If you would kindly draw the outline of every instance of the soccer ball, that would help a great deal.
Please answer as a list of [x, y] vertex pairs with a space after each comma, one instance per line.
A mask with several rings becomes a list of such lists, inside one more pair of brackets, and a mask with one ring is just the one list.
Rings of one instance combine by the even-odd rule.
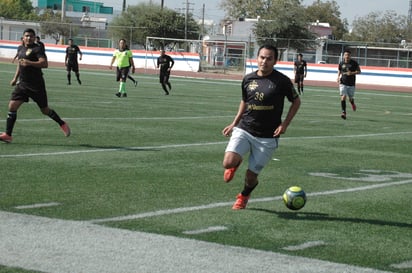
[[298, 210], [304, 207], [304, 206], [306, 202], [306, 195], [302, 188], [298, 186], [292, 186], [285, 191], [283, 195], [283, 200], [286, 207], [292, 210]]

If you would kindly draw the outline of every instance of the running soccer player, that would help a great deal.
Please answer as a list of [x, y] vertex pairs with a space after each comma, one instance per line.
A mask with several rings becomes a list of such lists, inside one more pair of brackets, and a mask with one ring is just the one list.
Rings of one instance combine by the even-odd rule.
[[[162, 50], [164, 49], [160, 50], [160, 55], [157, 59], [157, 68], [161, 67], [160, 68], [159, 76], [159, 80], [163, 89], [165, 93], [165, 95], [169, 95], [169, 93], [171, 90], [171, 85], [169, 81], [171, 70], [174, 65], [174, 61], [173, 58], [166, 54], [164, 50]], [[166, 88], [168, 87], [169, 89]]]
[[356, 79], [356, 75], [361, 73], [360, 65], [356, 61], [351, 58], [351, 53], [349, 50], [345, 50], [343, 56], [343, 60], [339, 63], [338, 68], [338, 73], [337, 82], [339, 83], [339, 87], [341, 102], [341, 118], [346, 120], [346, 98], [348, 97], [352, 107], [352, 111], [356, 111], [357, 108], [354, 100], [355, 92]]
[[[251, 194], [258, 184], [258, 175], [270, 160], [273, 153], [278, 146], [279, 139], [280, 135], [285, 133], [290, 123], [296, 114], [300, 106], [301, 102], [292, 82], [288, 77], [273, 68], [277, 61], [278, 57], [278, 49], [271, 45], [264, 45], [259, 48], [257, 58], [258, 70], [247, 75], [243, 78], [242, 85], [242, 96], [237, 113], [232, 123], [227, 126], [222, 130], [222, 134], [230, 138], [226, 148], [223, 160], [224, 174], [223, 178], [225, 182], [230, 182], [233, 178], [245, 155], [249, 152], [248, 167], [245, 176], [243, 190], [236, 196], [236, 200], [232, 207], [233, 210], [245, 209]], [[291, 103], [288, 112], [282, 122], [282, 115], [286, 98]]]
[[14, 91], [12, 92], [8, 107], [8, 113], [6, 123], [6, 131], [0, 134], [0, 140], [7, 143], [12, 143], [12, 134], [17, 118], [17, 111], [24, 102], [28, 102], [30, 97], [35, 102], [36, 102], [42, 113], [57, 122], [66, 137], [70, 136], [71, 132], [67, 123], [61, 119], [57, 113], [53, 109], [49, 108], [47, 95], [44, 78], [43, 77], [42, 68], [47, 68], [48, 64], [47, 57], [43, 47], [35, 43], [35, 31], [32, 29], [26, 29], [23, 33], [22, 41], [23, 43], [22, 47], [19, 47], [18, 56], [18, 63], [15, 75], [11, 81], [10, 84], [15, 87]]

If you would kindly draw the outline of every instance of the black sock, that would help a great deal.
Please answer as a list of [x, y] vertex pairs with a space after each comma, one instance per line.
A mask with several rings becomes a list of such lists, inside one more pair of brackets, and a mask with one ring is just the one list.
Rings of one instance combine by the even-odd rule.
[[168, 91], [165, 84], [162, 84], [162, 87], [165, 92], [168, 93]]
[[6, 134], [10, 136], [12, 135], [12, 133], [17, 117], [17, 112], [8, 112], [8, 114], [6, 124]]
[[71, 83], [71, 75], [69, 74], [67, 75], [68, 83]]
[[48, 114], [49, 117], [55, 121], [61, 126], [61, 125], [65, 124], [65, 123], [54, 110], [50, 109], [49, 113]]
[[247, 185], [245, 185], [243, 191], [240, 193], [244, 196], [249, 196], [254, 189], [255, 189], [258, 184], [257, 182], [255, 185], [251, 187]]
[[346, 100], [341, 100], [341, 104], [342, 112], [346, 112]]

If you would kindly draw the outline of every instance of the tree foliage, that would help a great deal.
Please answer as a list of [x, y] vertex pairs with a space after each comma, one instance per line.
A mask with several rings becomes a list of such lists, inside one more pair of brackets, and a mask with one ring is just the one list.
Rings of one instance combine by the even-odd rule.
[[73, 35], [73, 30], [70, 25], [71, 22], [67, 17], [62, 23], [61, 18], [61, 13], [57, 12], [53, 12], [53, 10], [47, 9], [40, 17], [40, 29], [42, 33], [49, 35], [55, 40], [56, 44], [63, 39], [61, 38]]
[[314, 38], [308, 28], [308, 24], [304, 15], [304, 9], [299, 0], [224, 0], [222, 5], [229, 17], [236, 18], [258, 18], [258, 22], [256, 23], [253, 31], [259, 44], [266, 43], [271, 43], [279, 47], [285, 47], [290, 46], [299, 49], [308, 46], [309, 40]]
[[270, 6], [272, 1], [262, 0], [222, 0], [221, 7], [225, 10], [226, 14], [229, 18], [254, 18], [261, 17], [266, 15], [265, 7]]
[[406, 37], [408, 33], [408, 24], [407, 17], [402, 15], [397, 15], [397, 13], [389, 10], [383, 13], [381, 12], [372, 12], [363, 17], [356, 18], [353, 22], [353, 26], [351, 34], [346, 37], [349, 39], [359, 41], [369, 42], [392, 43], [398, 43]]
[[37, 16], [30, 0], [0, 0], [0, 17], [3, 17], [7, 19], [28, 20], [36, 20]]
[[307, 21], [301, 19], [305, 9], [300, 5], [300, 1], [288, 0], [273, 0], [270, 4], [265, 7], [265, 14], [263, 14], [255, 25], [254, 32], [255, 35], [259, 44], [271, 42], [278, 47], [292, 47], [300, 50], [312, 44], [311, 40], [315, 38], [309, 30]]
[[187, 19], [187, 26], [185, 21], [185, 17], [178, 13], [170, 9], [164, 8], [162, 9], [160, 5], [156, 5], [143, 3], [135, 6], [129, 6], [127, 10], [120, 15], [114, 18], [109, 27], [109, 29], [115, 39], [119, 39], [124, 38], [134, 44], [138, 44], [145, 45], [147, 36], [180, 39], [188, 38], [187, 39], [199, 39], [199, 27], [190, 13]]
[[323, 2], [318, 0], [313, 2], [313, 4], [307, 7], [305, 11], [306, 17], [308, 22], [316, 22], [318, 21], [324, 23], [329, 23], [332, 28], [332, 34], [337, 40], [341, 39], [348, 31], [348, 23], [346, 19], [341, 20], [341, 13], [339, 9], [339, 6], [335, 0]]

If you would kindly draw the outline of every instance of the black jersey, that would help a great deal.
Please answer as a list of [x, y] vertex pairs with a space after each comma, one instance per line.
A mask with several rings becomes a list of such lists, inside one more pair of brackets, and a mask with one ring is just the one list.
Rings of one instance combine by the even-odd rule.
[[76, 45], [72, 45], [68, 47], [67, 46], [66, 51], [67, 59], [68, 63], [72, 64], [76, 64], [78, 61], [78, 53], [81, 53], [80, 48]]
[[164, 54], [166, 55], [160, 56], [158, 57], [157, 61], [157, 65], [160, 65], [160, 70], [164, 72], [168, 70], [174, 63], [174, 62], [173, 58], [168, 55]]
[[[28, 84], [37, 86], [42, 79], [42, 69], [32, 66], [19, 66], [19, 81]], [[44, 49], [40, 45], [36, 44], [32, 44], [25, 47], [26, 46], [19, 47], [18, 55], [18, 59], [25, 59], [31, 61], [37, 61], [41, 58], [47, 59]]]
[[276, 70], [274, 70], [269, 76], [258, 76], [256, 71], [245, 76], [242, 82], [242, 99], [246, 104], [246, 108], [237, 127], [242, 129], [257, 137], [272, 138], [275, 130], [281, 123], [281, 121], [285, 97], [292, 103], [298, 95], [291, 81], [288, 77]]
[[300, 60], [302, 61], [295, 61], [294, 64], [296, 70], [296, 74], [305, 74], [305, 69], [307, 66], [307, 62], [304, 60]]
[[349, 63], [347, 63], [343, 62], [339, 63], [338, 69], [342, 74], [341, 78], [340, 79], [340, 83], [349, 86], [355, 86], [356, 80], [356, 75], [348, 75], [345, 73], [350, 71], [352, 72], [356, 71], [360, 71], [360, 69], [359, 65], [355, 60], [351, 59], [350, 59]]

